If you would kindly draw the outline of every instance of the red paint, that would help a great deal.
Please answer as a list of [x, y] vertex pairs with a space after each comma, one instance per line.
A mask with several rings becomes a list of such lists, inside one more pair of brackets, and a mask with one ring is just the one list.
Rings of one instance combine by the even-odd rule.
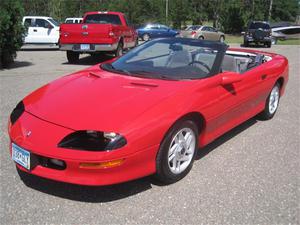
[[[155, 173], [155, 159], [160, 144], [167, 131], [178, 119], [187, 114], [193, 112], [203, 116], [204, 124], [199, 137], [199, 147], [204, 146], [234, 127], [262, 111], [266, 100], [273, 86], [279, 78], [285, 79], [280, 93], [283, 94], [288, 78], [288, 60], [282, 56], [269, 53], [263, 53], [272, 57], [272, 60], [241, 75], [244, 79], [237, 81], [234, 73], [226, 72], [201, 80], [191, 80], [173, 81], [154, 79], [146, 79], [116, 74], [104, 71], [97, 65], [85, 70], [63, 77], [44, 86], [26, 97], [24, 101], [26, 111], [13, 126], [9, 125], [9, 134], [12, 142], [34, 153], [52, 158], [66, 160], [67, 169], [60, 171], [39, 166], [28, 172], [46, 178], [67, 182], [86, 185], [107, 185], [127, 181]], [[58, 142], [75, 130], [94, 130], [119, 133], [126, 138], [127, 144], [120, 149], [109, 152], [92, 152], [58, 148]], [[122, 165], [114, 168], [90, 170], [79, 168], [79, 162], [103, 162], [115, 159], [126, 159]], [[25, 134], [29, 129], [32, 133], [28, 138]], [[250, 50], [233, 49], [237, 51], [250, 52]], [[236, 81], [228, 85], [228, 79]], [[268, 76], [264, 79], [260, 79], [263, 74]]]

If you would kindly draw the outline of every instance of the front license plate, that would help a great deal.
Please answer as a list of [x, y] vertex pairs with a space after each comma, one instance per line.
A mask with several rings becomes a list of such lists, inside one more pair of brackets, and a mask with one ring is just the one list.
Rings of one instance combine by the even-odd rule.
[[90, 45], [88, 44], [81, 44], [80, 47], [81, 50], [90, 50]]
[[24, 149], [13, 143], [12, 144], [12, 159], [17, 163], [27, 169], [30, 170], [30, 152]]

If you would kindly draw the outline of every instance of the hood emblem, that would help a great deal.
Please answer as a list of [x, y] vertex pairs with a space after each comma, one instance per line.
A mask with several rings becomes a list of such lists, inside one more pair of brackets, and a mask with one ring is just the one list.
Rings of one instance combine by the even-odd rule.
[[84, 25], [83, 24], [82, 29], [87, 29], [88, 27], [88, 25]]
[[29, 137], [30, 136], [32, 132], [30, 131], [29, 130], [26, 134], [26, 137]]

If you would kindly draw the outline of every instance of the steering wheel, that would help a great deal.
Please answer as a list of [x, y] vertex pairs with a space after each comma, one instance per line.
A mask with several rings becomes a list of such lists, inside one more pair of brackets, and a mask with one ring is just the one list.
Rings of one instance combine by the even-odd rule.
[[198, 64], [202, 66], [203, 66], [209, 73], [211, 69], [210, 68], [208, 65], [201, 61], [192, 61], [192, 62], [187, 65], [189, 65]]

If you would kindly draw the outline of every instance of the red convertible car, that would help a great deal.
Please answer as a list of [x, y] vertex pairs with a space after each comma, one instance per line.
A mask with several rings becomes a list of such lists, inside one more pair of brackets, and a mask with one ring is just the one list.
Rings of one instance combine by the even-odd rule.
[[280, 55], [252, 50], [230, 49], [223, 43], [180, 38], [165, 38], [147, 42], [133, 49], [121, 57], [63, 77], [44, 86], [24, 98], [15, 108], [11, 114], [8, 129], [11, 141], [10, 152], [19, 169], [38, 176], [60, 181], [85, 185], [108, 185], [127, 181], [149, 175], [153, 175], [163, 183], [173, 183], [184, 177], [191, 169], [197, 151], [227, 131], [258, 114], [265, 119], [271, 119], [277, 110], [280, 98], [283, 94], [288, 80], [288, 60]]

